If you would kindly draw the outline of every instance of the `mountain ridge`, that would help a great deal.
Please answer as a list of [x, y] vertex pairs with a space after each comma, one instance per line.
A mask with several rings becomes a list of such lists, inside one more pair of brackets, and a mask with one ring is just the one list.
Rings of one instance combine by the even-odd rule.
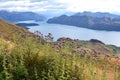
[[101, 18], [104, 17], [109, 17], [113, 19], [114, 18], [120, 18], [120, 15], [107, 12], [96, 12], [84, 11], [85, 12], [80, 12], [73, 14], [76, 15], [80, 16], [84, 15], [88, 16]]
[[12, 22], [24, 21], [29, 20], [42, 21], [46, 19], [46, 17], [42, 15], [32, 12], [11, 12], [2, 10], [1, 12], [0, 10], [0, 18], [1, 18], [7, 21]]
[[[78, 13], [70, 16], [64, 15], [62, 15], [58, 17], [54, 17], [50, 19], [48, 19], [47, 23], [53, 23], [66, 25], [70, 25], [79, 27], [91, 29], [95, 30], [99, 30], [114, 31], [120, 31], [120, 16], [107, 13], [97, 13], [84, 12], [82, 13]], [[99, 14], [99, 15], [101, 14], [101, 16], [98, 17], [93, 14]], [[92, 17], [91, 15], [92, 13]]]

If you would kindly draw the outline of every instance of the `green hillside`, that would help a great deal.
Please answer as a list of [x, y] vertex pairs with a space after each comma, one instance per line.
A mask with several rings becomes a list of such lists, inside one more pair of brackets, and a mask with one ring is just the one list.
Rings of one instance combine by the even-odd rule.
[[43, 36], [40, 32], [36, 31], [36, 35], [32, 33], [31, 33], [24, 29], [20, 27], [13, 25], [2, 20], [0, 20], [0, 80], [119, 80], [120, 78], [120, 57], [113, 54], [119, 54], [120, 49], [118, 47], [110, 45], [106, 45], [100, 41], [96, 40], [85, 41], [77, 40], [73, 40], [69, 38], [61, 38], [59, 39], [55, 42], [53, 42], [51, 34], [46, 35], [48, 36]]

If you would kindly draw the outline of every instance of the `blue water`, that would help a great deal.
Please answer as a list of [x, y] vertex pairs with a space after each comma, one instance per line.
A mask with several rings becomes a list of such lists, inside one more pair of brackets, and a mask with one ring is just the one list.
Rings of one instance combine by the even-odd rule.
[[27, 26], [30, 28], [29, 31], [33, 32], [37, 30], [41, 32], [45, 35], [49, 34], [47, 33], [52, 33], [54, 37], [54, 40], [56, 40], [61, 37], [69, 37], [73, 39], [88, 40], [92, 39], [96, 39], [100, 40], [105, 43], [108, 44], [110, 44], [120, 46], [120, 32], [112, 31], [100, 31], [88, 29], [78, 27], [72, 26], [63, 25], [55, 24], [49, 24], [45, 22], [36, 22], [39, 23], [39, 26], [33, 26], [31, 27]]

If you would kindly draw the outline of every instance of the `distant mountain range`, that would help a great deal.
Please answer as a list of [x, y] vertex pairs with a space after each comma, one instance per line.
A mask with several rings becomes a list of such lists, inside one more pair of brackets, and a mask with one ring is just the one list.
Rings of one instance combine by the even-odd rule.
[[65, 15], [60, 15], [62, 16], [52, 18], [47, 21], [47, 23], [53, 23], [60, 24], [69, 25], [81, 27], [86, 28], [97, 30], [101, 30], [112, 31], [120, 31], [120, 16], [118, 15], [107, 13], [98, 12], [94, 13], [90, 12], [84, 12], [82, 13], [77, 13], [73, 15], [69, 16]]
[[15, 12], [3, 11], [4, 10], [0, 11], [0, 18], [1, 18], [9, 22], [15, 22], [20, 21], [33, 20], [38, 21], [42, 21], [46, 18], [44, 16], [33, 12]]
[[108, 17], [112, 19], [115, 18], [120, 18], [120, 15], [113, 14], [105, 12], [93, 12], [95, 13], [86, 11], [81, 13], [80, 12], [73, 15], [80, 16], [88, 16], [100, 18], [104, 17]]
[[46, 18], [47, 16], [47, 19], [58, 16], [63, 15], [61, 14], [72, 15], [76, 13], [74, 12], [67, 11], [65, 12], [57, 12], [45, 11], [46, 12], [41, 12], [41, 14], [43, 14]]

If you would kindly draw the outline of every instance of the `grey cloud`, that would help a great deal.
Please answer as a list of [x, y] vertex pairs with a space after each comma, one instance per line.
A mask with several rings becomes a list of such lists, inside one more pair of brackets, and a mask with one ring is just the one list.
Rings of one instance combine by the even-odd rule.
[[23, 1], [21, 0], [0, 0], [0, 2], [12, 1]]
[[45, 1], [49, 1], [47, 0], [31, 0], [30, 1], [36, 2]]
[[47, 11], [55, 13], [57, 13], [61, 11], [64, 11], [66, 9], [66, 5], [62, 4], [63, 3], [58, 3], [57, 0], [0, 0], [0, 5], [1, 3], [0, 8], [0, 10], [4, 10], [17, 11], [26, 11], [41, 12], [46, 12], [44, 11], [48, 12]]
[[[4, 2], [11, 1], [26, 1], [26, 0], [0, 0], [0, 2]], [[36, 2], [47, 1], [51, 1], [49, 0], [28, 0], [27, 1]]]

